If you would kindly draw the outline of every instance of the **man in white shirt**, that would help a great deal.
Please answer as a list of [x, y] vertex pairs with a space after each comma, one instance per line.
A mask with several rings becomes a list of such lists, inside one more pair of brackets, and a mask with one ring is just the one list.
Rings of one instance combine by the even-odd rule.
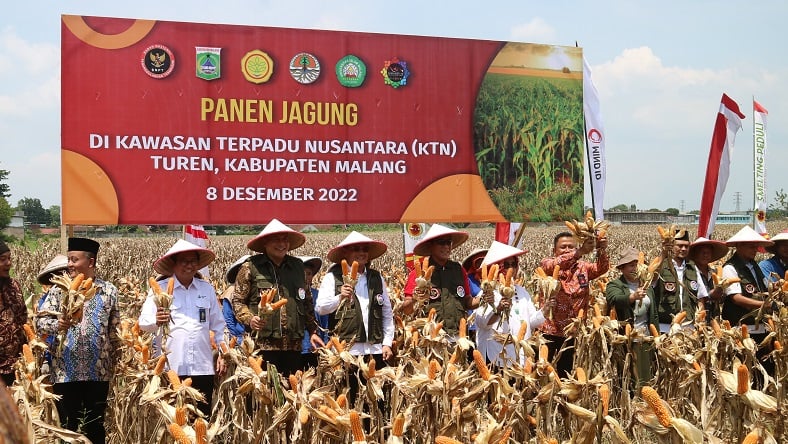
[[224, 341], [225, 321], [213, 286], [208, 282], [196, 277], [198, 270], [210, 264], [215, 258], [214, 252], [179, 239], [174, 246], [154, 263], [154, 270], [166, 278], [157, 281], [164, 292], [170, 279], [175, 279], [170, 307], [157, 307], [152, 292], [143, 305], [139, 319], [140, 328], [145, 331], [152, 332], [165, 325], [169, 325], [169, 335], [166, 339], [158, 335], [154, 343], [157, 349], [156, 354], [162, 353], [162, 338], [164, 342], [163, 352], [167, 353], [168, 368], [175, 370], [181, 378], [192, 377], [192, 386], [205, 396], [206, 402], [200, 402], [197, 406], [204, 415], [209, 418], [213, 393], [215, 372], [222, 374], [226, 369], [220, 353], [214, 366], [213, 352], [210, 339], [210, 332], [214, 332], [214, 340], [218, 348]]

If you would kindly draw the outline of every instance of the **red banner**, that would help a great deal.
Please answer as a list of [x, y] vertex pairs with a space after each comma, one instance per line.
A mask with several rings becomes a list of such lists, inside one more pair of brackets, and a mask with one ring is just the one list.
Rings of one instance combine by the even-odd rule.
[[473, 139], [473, 120], [479, 86], [504, 42], [359, 33], [86, 17], [64, 15], [62, 29], [62, 162], [63, 222], [67, 224], [258, 224], [275, 217], [290, 223], [368, 223], [430, 221], [503, 221], [479, 173]]

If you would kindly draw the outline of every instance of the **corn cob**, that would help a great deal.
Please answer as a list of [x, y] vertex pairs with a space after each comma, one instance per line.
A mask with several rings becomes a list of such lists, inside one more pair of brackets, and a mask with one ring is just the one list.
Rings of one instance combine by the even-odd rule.
[[[437, 374], [439, 370], [439, 364], [437, 360], [433, 358], [429, 363], [427, 377], [431, 380], [435, 380], [437, 376]], [[474, 355], [475, 357], [475, 352]]]
[[608, 384], [603, 384], [599, 386], [598, 391], [603, 411], [603, 416], [606, 416], [608, 413], [610, 394], [610, 390]]
[[174, 290], [175, 279], [174, 277], [170, 277], [168, 281], [167, 288], [167, 294], [172, 295]]
[[24, 331], [28, 342], [32, 342], [36, 337], [35, 333], [33, 331], [32, 327], [27, 323], [26, 322], [23, 326]]
[[749, 333], [748, 328], [746, 324], [742, 324], [741, 327], [741, 333], [742, 339], [746, 339], [749, 338]]
[[348, 401], [347, 397], [345, 393], [341, 393], [337, 396], [336, 401], [336, 405], [340, 408], [344, 409], [347, 407]]
[[599, 306], [597, 303], [594, 303], [593, 306], [594, 313], [594, 317], [596, 317], [597, 318], [602, 316], [600, 307]]
[[197, 418], [194, 424], [195, 436], [195, 444], [208, 444], [207, 431], [207, 424], [205, 420], [201, 418]]
[[300, 423], [303, 425], [307, 424], [309, 419], [309, 411], [305, 404], [302, 404], [299, 409], [298, 414], [298, 418]]
[[504, 444], [508, 443], [509, 438], [511, 435], [513, 430], [511, 426], [509, 426], [504, 429], [503, 433], [500, 438], [496, 441], [497, 443], [498, 444]]
[[159, 375], [161, 375], [164, 370], [164, 369], [166, 362], [166, 357], [165, 355], [161, 355], [158, 359], [154, 369], [154, 374], [158, 376]]
[[517, 342], [519, 343], [525, 339], [525, 335], [527, 330], [527, 321], [521, 321], [520, 327], [518, 331], [517, 338]]
[[480, 375], [483, 380], [488, 381], [490, 378], [490, 372], [486, 365], [485, 361], [481, 354], [478, 350], [473, 350], [473, 356], [474, 362]]
[[359, 265], [357, 261], [353, 261], [351, 265], [350, 274], [350, 279], [354, 281], [356, 281], [356, 280], [358, 276], [358, 271]]
[[672, 419], [670, 414], [664, 405], [658, 393], [651, 386], [643, 386], [641, 389], [641, 395], [642, 397], [650, 407], [657, 417], [660, 423], [664, 427], [668, 427], [671, 425]]
[[362, 427], [361, 420], [359, 413], [354, 410], [350, 410], [349, 416], [353, 441], [358, 442], [365, 442], [366, 438]]
[[175, 423], [182, 427], [186, 424], [187, 419], [186, 414], [186, 409], [183, 407], [177, 407], [175, 413]]
[[779, 340], [775, 340], [773, 343], [773, 349], [776, 351], [780, 351], [782, 350], [782, 346], [780, 341]]
[[402, 437], [404, 432], [405, 417], [402, 412], [398, 413], [393, 422], [392, 429], [392, 435], [398, 437]]
[[649, 330], [651, 334], [653, 337], [657, 337], [659, 336], [659, 332], [654, 324], [649, 324]]
[[630, 323], [626, 323], [628, 324], [625, 324], [625, 336], [629, 337], [631, 334], [632, 330], [632, 326]]
[[443, 435], [439, 435], [435, 437], [434, 443], [437, 444], [462, 444], [462, 442], [452, 438]]
[[258, 377], [259, 376], [263, 373], [262, 366], [262, 357], [258, 358], [254, 358], [253, 356], [249, 356], [248, 358], [247, 356], [247, 361], [250, 366]]
[[721, 328], [718, 321], [716, 319], [712, 319], [711, 324], [715, 337], [720, 338], [721, 338], [722, 334]]
[[760, 441], [760, 437], [757, 432], [754, 430], [752, 431], [746, 435], [741, 444], [758, 444]]
[[348, 276], [349, 274], [349, 265], [346, 259], [342, 259], [341, 261], [342, 275], [344, 276]]
[[[450, 357], [449, 361], [449, 364], [456, 364], [458, 359], [459, 359], [459, 355], [458, 350], [459, 352], [459, 347], [455, 347], [454, 351]], [[775, 343], [778, 343], [778, 341], [775, 341]]]
[[190, 440], [184, 431], [181, 426], [176, 423], [172, 423], [167, 427], [170, 433], [174, 439], [177, 444], [191, 444]]
[[737, 393], [741, 395], [745, 393], [749, 390], [749, 371], [748, 367], [744, 364], [740, 364], [737, 368]]
[[374, 358], [370, 357], [368, 364], [367, 379], [370, 379], [374, 377], [376, 372], [376, 362]]
[[272, 303], [271, 304], [271, 309], [275, 311], [281, 308], [285, 305], [287, 304], [287, 299], [284, 299], [284, 298]]
[[339, 338], [336, 336], [332, 336], [330, 340], [331, 343], [337, 352], [340, 353], [344, 350], [344, 346], [343, 342], [340, 342]]
[[182, 379], [181, 385], [185, 387], [191, 387], [193, 382], [191, 377], [188, 377], [183, 380]]
[[575, 378], [578, 382], [583, 384], [587, 383], [588, 380], [587, 375], [583, 367], [578, 366], [575, 370]]
[[318, 410], [333, 420], [337, 419], [338, 413], [338, 412], [332, 408], [325, 405], [321, 405]]
[[696, 320], [699, 322], [705, 322], [705, 319], [707, 314], [706, 310], [701, 310], [696, 313]]
[[549, 354], [549, 350], [547, 345], [543, 343], [540, 347], [539, 352], [539, 360], [542, 361], [546, 361], [548, 358]]
[[93, 279], [91, 278], [87, 278], [80, 284], [79, 289], [82, 290], [88, 290], [92, 287], [93, 283]]
[[673, 323], [676, 324], [681, 324], [684, 320], [686, 317], [686, 311], [680, 311], [674, 318]]
[[146, 365], [150, 358], [150, 350], [148, 346], [144, 345], [141, 350], [141, 362]]
[[22, 349], [22, 353], [24, 357], [25, 363], [31, 363], [35, 362], [35, 358], [30, 347], [27, 343], [24, 343]]
[[437, 323], [433, 326], [431, 333], [431, 339], [438, 337], [439, 333], [443, 326], [443, 322], [442, 321]]
[[290, 385], [291, 390], [294, 392], [296, 391], [298, 383], [298, 381], [295, 375], [293, 374], [292, 374], [288, 376], [288, 380]]
[[528, 357], [525, 362], [524, 367], [524, 372], [527, 374], [531, 374], [533, 371], [533, 361]]
[[69, 290], [71, 290], [75, 291], [79, 290], [81, 284], [85, 277], [83, 273], [79, 273], [72, 281]]
[[585, 316], [585, 312], [582, 308], [578, 310], [578, 313], [577, 318], [583, 320]]
[[459, 332], [458, 334], [460, 338], [466, 338], [467, 336], [467, 321], [464, 317], [460, 319], [459, 324]]
[[702, 371], [702, 369], [700, 365], [697, 361], [693, 361], [693, 368], [697, 371]]
[[178, 390], [181, 386], [181, 381], [177, 373], [174, 369], [169, 369], [166, 373], [166, 375], [171, 385], [174, 390]]

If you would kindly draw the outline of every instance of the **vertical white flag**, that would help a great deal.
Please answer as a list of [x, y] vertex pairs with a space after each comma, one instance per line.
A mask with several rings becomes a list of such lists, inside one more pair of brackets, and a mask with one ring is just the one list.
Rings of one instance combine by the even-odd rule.
[[766, 140], [768, 111], [760, 104], [753, 99], [753, 156], [754, 164], [753, 168], [754, 176], [754, 227], [755, 231], [762, 235], [767, 234], [766, 221], [767, 195], [766, 190], [766, 165], [765, 158], [767, 146]]
[[[184, 225], [184, 240], [204, 248], [208, 248], [208, 237], [203, 225]], [[210, 279], [208, 266], [207, 266], [199, 270], [204, 280], [208, 280]]]
[[407, 223], [403, 225], [404, 246], [405, 262], [408, 270], [412, 270], [414, 267], [413, 262], [415, 258], [413, 251], [415, 246], [420, 240], [424, 238], [429, 227], [426, 223]]
[[604, 219], [604, 197], [606, 177], [606, 170], [605, 147], [604, 128], [601, 115], [598, 93], [592, 81], [590, 67], [584, 56], [583, 61], [583, 103], [585, 126], [585, 136], [586, 158], [589, 170], [591, 190], [595, 219]]

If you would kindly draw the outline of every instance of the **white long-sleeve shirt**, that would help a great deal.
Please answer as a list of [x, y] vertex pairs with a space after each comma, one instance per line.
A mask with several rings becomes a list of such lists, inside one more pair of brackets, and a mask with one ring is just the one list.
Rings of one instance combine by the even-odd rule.
[[[166, 341], [167, 357], [169, 368], [174, 370], [180, 375], [196, 376], [201, 375], [211, 375], [215, 374], [213, 354], [210, 342], [210, 331], [214, 332], [215, 343], [219, 346], [224, 340], [225, 323], [221, 307], [218, 303], [215, 290], [211, 284], [203, 280], [194, 278], [189, 286], [185, 288], [176, 278], [173, 293], [173, 302], [170, 308], [171, 321], [169, 336]], [[139, 319], [140, 328], [144, 331], [153, 332], [157, 330], [156, 317], [157, 308], [150, 292], [143, 306]], [[154, 339], [155, 355], [161, 354], [161, 337]], [[163, 289], [167, 287], [167, 279], [158, 282]]]
[[[494, 293], [495, 298], [492, 306], [487, 304], [476, 309], [477, 341], [477, 348], [487, 360], [503, 367], [505, 363], [501, 356], [503, 345], [493, 339], [493, 333], [510, 334], [516, 339], [520, 330], [522, 321], [526, 321], [526, 327], [525, 338], [529, 338], [533, 329], [537, 328], [543, 324], [545, 320], [542, 310], [537, 310], [533, 304], [530, 294], [521, 286], [515, 285], [515, 293], [512, 298], [512, 303], [508, 320], [502, 322], [500, 318], [491, 323], [489, 322], [495, 313], [495, 308], [503, 298], [497, 289]], [[513, 344], [507, 344], [506, 349], [506, 360], [512, 362], [515, 358], [515, 349]], [[519, 363], [524, 365], [524, 354], [520, 355]]]
[[[394, 336], [394, 330], [393, 313], [385, 279], [381, 277], [383, 290], [382, 297], [383, 337], [382, 343], [376, 344], [368, 342], [361, 343], [355, 342], [349, 351], [353, 355], [381, 354], [383, 345], [391, 347]], [[334, 274], [328, 271], [324, 276], [321, 282], [315, 307], [316, 312], [321, 315], [331, 314], [336, 311], [340, 303], [340, 295], [336, 293], [336, 284]], [[358, 274], [355, 290], [360, 306], [362, 318], [367, 336], [369, 338], [369, 329], [368, 320], [370, 303], [380, 303], [376, 300], [370, 302], [367, 281], [367, 272]]]

